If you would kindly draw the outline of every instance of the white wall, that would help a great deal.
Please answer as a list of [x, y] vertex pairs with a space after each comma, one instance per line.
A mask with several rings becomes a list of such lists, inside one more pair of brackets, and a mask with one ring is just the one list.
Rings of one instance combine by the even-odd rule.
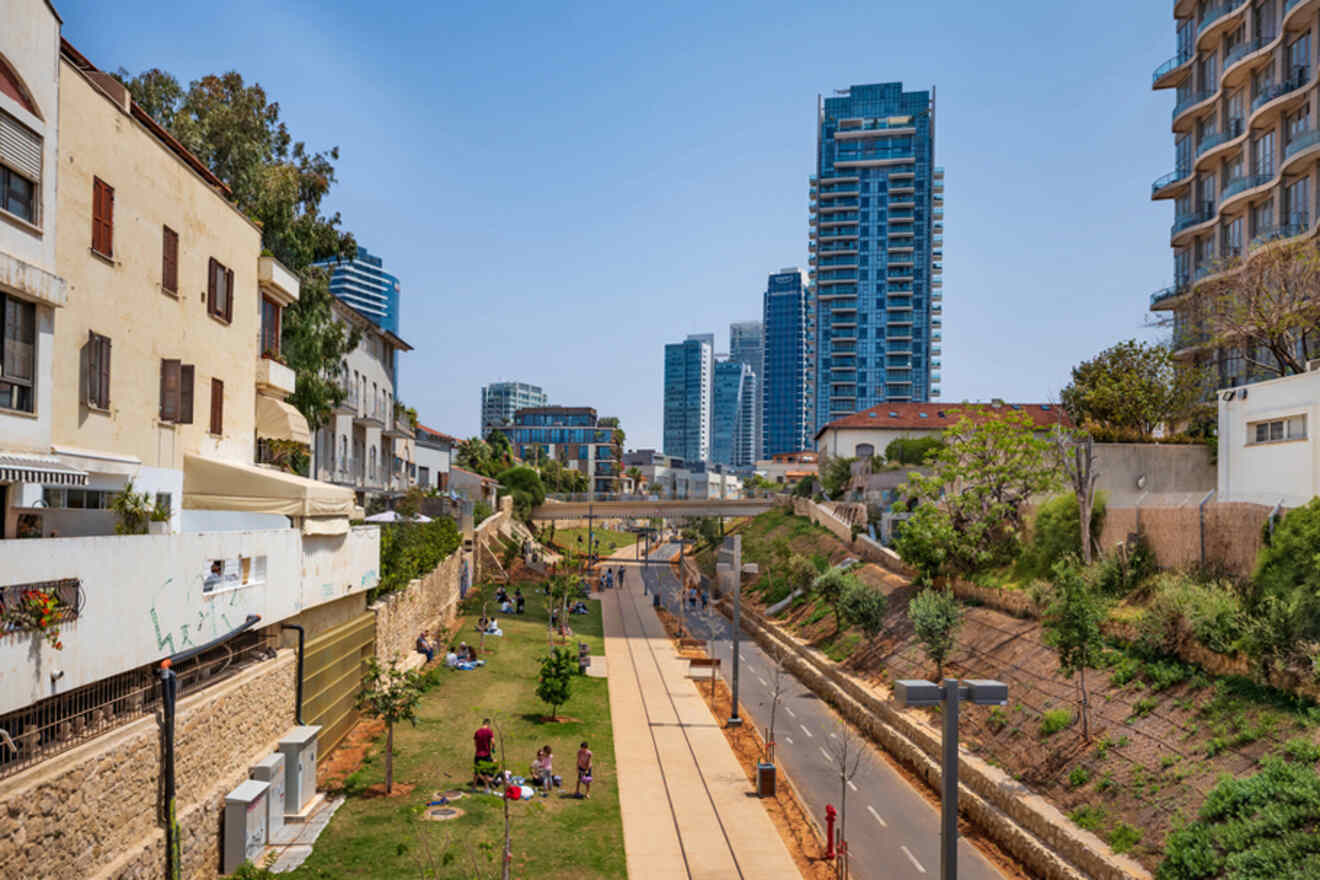
[[436, 487], [439, 482], [438, 476], [450, 473], [451, 455], [450, 451], [438, 449], [417, 442], [414, 446], [414, 460], [419, 470], [424, 467], [428, 469], [428, 488]]
[[[5, 541], [0, 546], [0, 584], [8, 585], [80, 577], [86, 602], [80, 616], [62, 628], [63, 651], [56, 651], [35, 633], [0, 636], [0, 713], [149, 663], [225, 634], [252, 613], [261, 615], [261, 626], [272, 625], [305, 609], [373, 586], [378, 582], [379, 531], [374, 527], [357, 527], [346, 536], [303, 538], [295, 529], [154, 536], [124, 536]], [[206, 587], [213, 560], [226, 560], [235, 578]], [[250, 558], [248, 584], [238, 582], [239, 557]], [[55, 671], [64, 674], [52, 682]]]
[[827, 430], [818, 438], [816, 448], [819, 453], [837, 457], [849, 458], [856, 457], [856, 446], [867, 442], [872, 445], [876, 455], [884, 455], [885, 450], [892, 441], [901, 438], [917, 438], [929, 436], [937, 436], [943, 432], [939, 429], [925, 430], [883, 428], [844, 428]]
[[[1285, 507], [1303, 506], [1320, 492], [1320, 445], [1315, 442], [1320, 422], [1320, 371], [1255, 384], [1234, 390], [1232, 401], [1223, 399], [1228, 390], [1219, 392], [1218, 496], [1220, 501], [1252, 502], [1271, 506], [1282, 502]], [[1307, 438], [1255, 444], [1249, 426], [1257, 422], [1299, 416], [1307, 416]]]

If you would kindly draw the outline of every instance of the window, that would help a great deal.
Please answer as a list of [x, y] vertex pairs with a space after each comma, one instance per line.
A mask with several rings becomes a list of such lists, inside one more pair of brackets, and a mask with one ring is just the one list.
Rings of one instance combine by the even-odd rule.
[[1306, 439], [1306, 415], [1300, 415], [1285, 418], [1254, 423], [1248, 426], [1248, 445]]
[[376, 479], [376, 449], [374, 446], [369, 449], [369, 479], [374, 480]]
[[1242, 249], [1243, 218], [1239, 216], [1226, 224], [1225, 229], [1224, 256], [1240, 256]]
[[227, 322], [232, 321], [233, 277], [233, 272], [213, 258], [208, 263], [208, 312], [213, 316]]
[[280, 353], [281, 327], [282, 311], [280, 306], [271, 299], [263, 297], [261, 303], [261, 354], [278, 358]]
[[222, 380], [213, 377], [211, 381], [210, 402], [210, 433], [216, 435], [223, 435], [223, 419], [224, 385]]
[[172, 510], [172, 497], [170, 492], [157, 492], [155, 495], [155, 508], [163, 511], [168, 515]]
[[1310, 128], [1310, 107], [1308, 103], [1296, 112], [1288, 116], [1286, 120], [1289, 144], [1299, 137], [1309, 132]]
[[1299, 84], [1309, 79], [1309, 73], [1311, 52], [1310, 47], [1311, 40], [1309, 31], [1289, 45], [1288, 52], [1288, 73], [1292, 82]]
[[94, 178], [92, 217], [92, 237], [91, 246], [92, 250], [106, 257], [113, 257], [113, 229], [114, 189], [99, 178]]
[[1255, 174], [1261, 177], [1273, 177], [1275, 154], [1274, 156], [1275, 138], [1274, 132], [1270, 131], [1257, 138], [1255, 142]]
[[34, 182], [5, 166], [0, 165], [0, 206], [6, 211], [30, 223], [36, 223], [36, 197], [37, 187]]
[[95, 409], [108, 410], [110, 406], [111, 339], [89, 330], [89, 338], [85, 347], [83, 383], [86, 405]]
[[181, 364], [179, 360], [165, 359], [161, 363], [159, 419], [163, 422], [191, 424], [193, 420], [194, 380], [194, 365]]
[[164, 290], [174, 294], [178, 294], [178, 234], [168, 226], [162, 226], [162, 278], [161, 285]]
[[1292, 227], [1305, 227], [1309, 225], [1310, 183], [1310, 178], [1303, 177], [1287, 187], [1285, 191], [1286, 202], [1285, 209], [1288, 225]]
[[1274, 224], [1274, 204], [1273, 199], [1268, 199], [1252, 207], [1253, 227], [1253, 234], [1258, 236], [1272, 231]]
[[0, 393], [0, 408], [29, 412], [35, 412], [34, 385], [35, 363], [35, 304], [0, 293]]

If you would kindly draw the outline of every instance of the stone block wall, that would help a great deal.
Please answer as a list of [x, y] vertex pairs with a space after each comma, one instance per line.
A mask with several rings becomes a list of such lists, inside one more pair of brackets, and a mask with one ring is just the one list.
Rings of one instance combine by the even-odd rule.
[[446, 631], [455, 621], [460, 597], [460, 579], [463, 560], [467, 555], [460, 550], [451, 554], [435, 569], [424, 577], [411, 581], [406, 588], [387, 595], [369, 608], [376, 614], [375, 652], [379, 662], [386, 663], [393, 659], [406, 660], [414, 653], [417, 636], [423, 630], [436, 634]]
[[[74, 877], [101, 880], [154, 880], [165, 877], [164, 836], [157, 810], [161, 752], [160, 733], [156, 717], [145, 717], [6, 780], [0, 796], [0, 874], [37, 880]], [[177, 816], [180, 823], [183, 876], [194, 880], [219, 877], [224, 796], [247, 777], [249, 766], [274, 749], [278, 739], [294, 726], [295, 652], [285, 650], [224, 682], [178, 702], [175, 741]]]

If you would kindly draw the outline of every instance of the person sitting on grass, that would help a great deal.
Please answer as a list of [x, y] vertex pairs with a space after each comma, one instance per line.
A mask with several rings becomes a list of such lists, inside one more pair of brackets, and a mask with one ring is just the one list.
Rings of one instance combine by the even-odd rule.
[[525, 598], [522, 593], [520, 588], [516, 588], [514, 595], [516, 606], [515, 613], [520, 615], [524, 613], [525, 602]]
[[[587, 741], [582, 741], [577, 756], [577, 785], [575, 791], [575, 797], [590, 799], [590, 787], [593, 780], [592, 773], [592, 754]], [[582, 790], [585, 785], [585, 794]]]
[[452, 668], [456, 668], [459, 662], [459, 658], [453, 645], [450, 645], [444, 660], [446, 666]]
[[426, 631], [422, 631], [419, 635], [416, 642], [416, 651], [426, 657], [426, 662], [431, 662], [434, 658], [437, 648], [436, 644], [429, 639]]

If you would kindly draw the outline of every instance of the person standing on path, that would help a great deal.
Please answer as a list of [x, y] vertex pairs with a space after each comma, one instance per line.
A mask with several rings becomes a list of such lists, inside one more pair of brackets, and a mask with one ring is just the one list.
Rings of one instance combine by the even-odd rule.
[[474, 733], [473, 738], [475, 748], [474, 763], [474, 785], [484, 783], [487, 792], [489, 793], [491, 780], [494, 773], [493, 748], [494, 735], [490, 726], [491, 722], [489, 718], [485, 718], [480, 728]]
[[[592, 754], [587, 741], [583, 741], [577, 754], [577, 785], [575, 789], [575, 797], [590, 799], [590, 787], [593, 780], [592, 773]], [[585, 784], [585, 794], [581, 791]]]

